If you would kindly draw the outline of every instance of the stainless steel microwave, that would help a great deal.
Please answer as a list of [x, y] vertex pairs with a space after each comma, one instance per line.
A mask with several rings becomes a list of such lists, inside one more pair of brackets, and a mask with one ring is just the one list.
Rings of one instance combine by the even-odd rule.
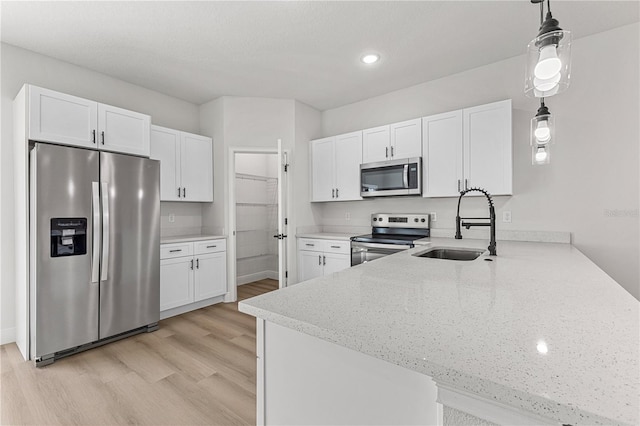
[[419, 156], [415, 158], [411, 158], [373, 163], [363, 164], [360, 167], [361, 197], [367, 197], [393, 196], [404, 195], [421, 195], [422, 189], [422, 160]]

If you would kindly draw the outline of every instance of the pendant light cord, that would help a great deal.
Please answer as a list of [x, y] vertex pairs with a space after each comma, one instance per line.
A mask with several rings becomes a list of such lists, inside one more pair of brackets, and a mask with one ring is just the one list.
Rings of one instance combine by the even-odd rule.
[[540, 26], [542, 26], [544, 17], [544, 0], [541, 2], [540, 3]]

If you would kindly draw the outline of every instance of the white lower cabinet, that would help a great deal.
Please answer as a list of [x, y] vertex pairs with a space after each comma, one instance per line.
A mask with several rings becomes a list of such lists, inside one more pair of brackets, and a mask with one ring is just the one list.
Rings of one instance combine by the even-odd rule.
[[350, 241], [299, 238], [298, 243], [298, 277], [300, 282], [326, 275], [343, 270], [350, 267], [351, 263], [350, 248]]
[[226, 265], [226, 240], [207, 240], [203, 241], [169, 244], [161, 244], [160, 279], [160, 309], [162, 318], [168, 317], [206, 306], [215, 302], [212, 298], [222, 296], [227, 293]]

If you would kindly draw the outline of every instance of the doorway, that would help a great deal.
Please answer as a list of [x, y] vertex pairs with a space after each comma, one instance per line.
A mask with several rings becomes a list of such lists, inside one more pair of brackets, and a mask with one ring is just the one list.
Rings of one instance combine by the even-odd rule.
[[282, 165], [287, 156], [281, 149], [257, 148], [248, 149], [232, 148], [229, 153], [229, 220], [230, 238], [228, 250], [229, 260], [228, 265], [230, 284], [235, 284], [232, 289], [232, 300], [236, 300], [241, 293], [237, 288], [246, 284], [264, 284], [268, 287], [281, 288], [286, 285], [287, 278], [286, 265], [287, 252], [286, 247], [287, 241], [278, 237], [284, 235], [283, 226], [286, 222], [284, 210], [287, 195], [286, 178]]
[[241, 285], [265, 279], [278, 280], [278, 248], [277, 239], [272, 237], [278, 233], [277, 213], [278, 201], [278, 161], [276, 153], [235, 153], [235, 160], [236, 252], [236, 284]]

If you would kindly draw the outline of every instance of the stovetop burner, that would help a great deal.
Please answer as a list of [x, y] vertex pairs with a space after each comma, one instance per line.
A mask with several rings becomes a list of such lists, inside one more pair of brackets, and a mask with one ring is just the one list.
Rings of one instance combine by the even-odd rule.
[[413, 241], [430, 236], [430, 216], [423, 214], [373, 214], [371, 218], [372, 230], [371, 234], [357, 236], [351, 238], [351, 241], [366, 243], [390, 244], [405, 245], [412, 245]]

